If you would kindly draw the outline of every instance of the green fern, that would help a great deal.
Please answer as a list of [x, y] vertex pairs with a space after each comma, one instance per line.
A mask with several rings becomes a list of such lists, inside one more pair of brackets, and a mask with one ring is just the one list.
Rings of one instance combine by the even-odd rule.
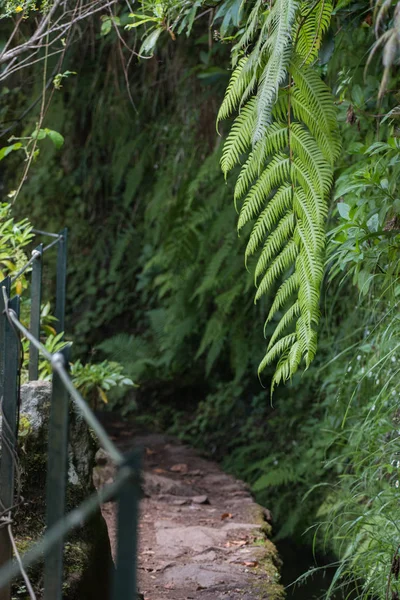
[[299, 21], [299, 25], [296, 32], [296, 52], [303, 58], [304, 62], [308, 64], [317, 58], [318, 52], [320, 48], [323, 35], [329, 27], [333, 8], [333, 3], [329, 0], [320, 0], [310, 4], [309, 0], [303, 0], [300, 8]]
[[[271, 362], [278, 361], [271, 388], [292, 376], [304, 359], [306, 369], [315, 357], [319, 316], [319, 298], [323, 274], [327, 201], [332, 183], [334, 162], [339, 150], [335, 107], [329, 90], [309, 64], [316, 57], [322, 37], [329, 25], [332, 3], [326, 0], [312, 4], [290, 0], [276, 0], [270, 11], [264, 12], [258, 2], [259, 35], [250, 53], [242, 57], [233, 72], [218, 117], [218, 121], [239, 110], [225, 144], [221, 164], [224, 176], [249, 152], [238, 177], [234, 194], [235, 206], [240, 205], [238, 224], [239, 231], [250, 221], [253, 225], [245, 254], [246, 264], [250, 256], [259, 253], [254, 272], [257, 288], [256, 301], [273, 289], [282, 278], [267, 318], [267, 323], [279, 314], [280, 318], [270, 339], [266, 354], [259, 367], [259, 373]], [[253, 10], [251, 26], [254, 30], [255, 15]], [[243, 43], [251, 43], [249, 35]]]

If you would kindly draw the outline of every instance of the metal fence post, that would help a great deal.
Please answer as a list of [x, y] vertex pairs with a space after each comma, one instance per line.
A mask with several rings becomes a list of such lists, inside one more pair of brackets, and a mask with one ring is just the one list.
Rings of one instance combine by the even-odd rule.
[[[19, 336], [9, 322], [4, 312], [5, 307], [3, 297], [1, 292], [0, 308], [1, 312], [0, 317], [2, 324], [0, 330], [0, 345], [2, 367], [0, 391], [2, 403], [2, 415], [3, 419], [1, 437], [0, 490], [0, 504], [1, 512], [10, 510], [14, 503], [14, 491], [17, 441], [18, 383], [20, 351], [20, 345]], [[0, 567], [12, 558], [12, 548], [7, 529], [3, 526], [0, 530]], [[11, 600], [11, 585], [9, 584], [0, 590], [0, 600]], [[9, 307], [19, 316], [19, 297], [17, 296], [9, 302]], [[0, 283], [0, 289], [3, 284], [9, 294], [10, 280]], [[5, 513], [5, 518], [10, 517], [9, 513]]]
[[5, 341], [4, 337], [5, 333], [5, 327], [7, 320], [5, 315], [4, 310], [5, 309], [3, 296], [2, 289], [4, 287], [8, 298], [10, 296], [11, 282], [10, 276], [1, 281], [0, 284], [0, 401], [3, 397], [4, 393], [4, 370], [5, 348]]
[[137, 600], [137, 547], [138, 511], [140, 496], [140, 482], [139, 478], [141, 459], [141, 455], [139, 451], [135, 451], [127, 456], [126, 460], [120, 467], [127, 466], [132, 469], [132, 476], [125, 484], [119, 493], [118, 504], [118, 542], [116, 568], [114, 576], [114, 580], [112, 600]]
[[[46, 493], [46, 525], [48, 529], [54, 525], [65, 515], [66, 489], [68, 466], [68, 443], [69, 397], [68, 393], [58, 374], [54, 371], [52, 383], [52, 394], [49, 427]], [[61, 536], [51, 553], [45, 556], [44, 588], [44, 600], [62, 600], [63, 567], [63, 550], [64, 540]], [[67, 367], [68, 362], [69, 346], [61, 351]]]
[[[40, 321], [41, 307], [42, 285], [43, 244], [41, 244], [34, 250], [39, 254], [37, 254], [32, 266], [31, 293], [30, 329], [30, 332], [34, 335], [36, 339], [40, 340]], [[30, 381], [38, 379], [38, 375], [39, 353], [36, 347], [32, 344], [30, 344], [29, 351], [29, 379]]]
[[68, 229], [64, 228], [60, 233], [60, 239], [58, 245], [57, 264], [56, 287], [56, 300], [55, 317], [57, 318], [56, 331], [59, 333], [64, 331], [65, 315], [66, 291], [67, 260], [67, 243]]

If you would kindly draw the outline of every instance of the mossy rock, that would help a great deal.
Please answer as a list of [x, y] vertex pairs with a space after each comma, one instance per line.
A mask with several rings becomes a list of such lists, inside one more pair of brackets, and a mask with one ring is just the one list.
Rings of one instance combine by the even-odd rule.
[[[21, 410], [19, 436], [19, 453], [21, 473], [21, 502], [14, 515], [14, 533], [19, 551], [22, 555], [43, 535], [45, 527], [46, 500], [45, 493], [47, 462], [47, 444], [51, 394], [51, 383], [38, 381], [24, 385], [21, 389]], [[110, 578], [113, 568], [110, 545], [106, 526], [99, 510], [80, 528], [71, 533], [65, 541], [64, 550], [64, 565], [63, 596], [64, 600], [105, 600], [110, 597]], [[92, 471], [94, 464], [94, 456], [97, 449], [92, 436], [86, 424], [71, 406], [70, 415], [69, 456], [67, 494], [67, 511], [76, 507], [95, 490], [92, 480]], [[43, 561], [29, 569], [28, 573], [39, 600], [43, 594]], [[13, 586], [13, 600], [28, 600], [23, 581], [16, 581]]]

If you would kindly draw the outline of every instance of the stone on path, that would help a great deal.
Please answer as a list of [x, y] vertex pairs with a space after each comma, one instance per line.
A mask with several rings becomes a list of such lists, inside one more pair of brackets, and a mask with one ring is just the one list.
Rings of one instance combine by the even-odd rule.
[[[216, 463], [203, 459], [193, 450], [165, 436], [152, 434], [135, 439], [135, 444], [145, 448], [145, 461], [143, 479], [144, 496], [140, 509], [139, 588], [145, 600], [279, 600], [284, 597], [283, 589], [279, 583], [279, 559], [275, 547], [267, 537], [270, 527], [264, 518], [265, 511], [254, 502], [245, 484], [222, 472]], [[113, 467], [103, 451], [99, 452], [95, 478], [97, 487], [112, 477]], [[103, 509], [115, 553], [115, 504], [109, 503]], [[130, 450], [133, 444], [124, 434], [119, 445], [124, 452]]]

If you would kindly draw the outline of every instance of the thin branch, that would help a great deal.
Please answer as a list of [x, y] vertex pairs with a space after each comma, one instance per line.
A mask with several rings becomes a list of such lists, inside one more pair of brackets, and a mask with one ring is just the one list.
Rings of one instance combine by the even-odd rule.
[[[0, 75], [0, 82], [20, 68], [22, 63], [15, 64], [18, 57], [27, 52], [35, 53], [42, 48], [48, 48], [53, 45], [71, 31], [77, 23], [92, 16], [102, 10], [108, 9], [118, 1], [116, 0], [101, 1], [97, 0], [90, 2], [84, 7], [79, 1], [73, 9], [64, 9], [62, 13], [56, 18], [54, 23], [50, 26], [51, 20], [60, 6], [62, 6], [62, 0], [55, 0], [53, 6], [49, 12], [41, 21], [37, 29], [29, 39], [21, 44], [13, 48], [6, 51], [15, 35], [15, 27], [0, 56], [0, 64], [9, 63]], [[29, 55], [28, 59], [23, 60], [24, 66], [29, 66], [34, 63]]]
[[2, 57], [7, 50], [13, 39], [19, 28], [20, 24], [22, 20], [22, 15], [17, 21], [15, 25], [14, 29], [8, 39], [1, 53], [0, 54], [0, 58]]
[[7, 62], [12, 59], [16, 57], [28, 49], [34, 47], [36, 41], [42, 33], [60, 3], [61, 0], [55, 0], [53, 5], [51, 9], [47, 15], [43, 18], [41, 23], [38, 28], [29, 40], [23, 44], [7, 52], [3, 51], [0, 57], [0, 64]]

